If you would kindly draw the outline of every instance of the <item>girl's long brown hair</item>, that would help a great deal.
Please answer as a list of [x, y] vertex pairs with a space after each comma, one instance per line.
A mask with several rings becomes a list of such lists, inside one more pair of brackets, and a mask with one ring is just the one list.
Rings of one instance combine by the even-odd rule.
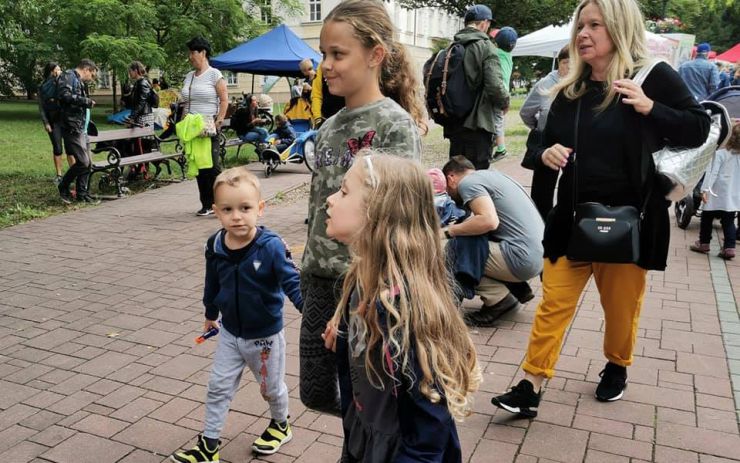
[[[353, 258], [343, 286], [343, 293], [334, 318], [335, 324], [340, 321], [352, 292], [357, 291], [361, 299], [356, 316], [363, 318], [367, 327], [366, 339], [365, 366], [371, 382], [378, 387], [398, 379], [388, 368], [383, 358], [384, 347], [391, 353], [393, 362], [407, 379], [418, 382], [421, 393], [434, 404], [444, 399], [452, 416], [458, 420], [470, 414], [472, 406], [470, 394], [478, 388], [481, 378], [474, 347], [453, 296], [451, 275], [447, 272], [431, 182], [418, 162], [389, 155], [366, 154], [374, 170], [371, 175], [363, 156], [356, 158], [353, 169], [361, 169], [367, 185], [366, 206], [367, 222], [351, 246]], [[376, 309], [378, 301], [387, 310], [387, 330], [381, 330]], [[423, 376], [416, 379], [408, 356], [412, 346]], [[383, 365], [383, 371], [378, 371], [377, 365]]]
[[385, 58], [382, 64], [379, 79], [380, 90], [384, 95], [393, 99], [411, 115], [422, 133], [426, 133], [428, 129], [426, 122], [426, 114], [421, 98], [420, 85], [412, 63], [404, 46], [396, 38], [395, 28], [382, 2], [375, 0], [345, 0], [333, 9], [325, 19], [325, 23], [332, 21], [349, 23], [354, 30], [355, 35], [364, 46], [369, 49], [379, 45], [385, 50]]

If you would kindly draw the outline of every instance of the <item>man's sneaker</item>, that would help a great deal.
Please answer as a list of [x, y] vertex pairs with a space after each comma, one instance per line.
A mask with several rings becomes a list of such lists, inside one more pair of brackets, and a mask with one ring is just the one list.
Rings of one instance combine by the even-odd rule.
[[692, 244], [689, 247], [691, 251], [707, 254], [710, 250], [710, 244], [708, 243], [702, 243], [699, 241], [697, 241]]
[[515, 413], [523, 417], [532, 418], [537, 416], [541, 393], [535, 393], [533, 384], [530, 381], [523, 379], [507, 393], [491, 399], [491, 403], [497, 407], [512, 413]]
[[203, 208], [196, 212], [197, 217], [198, 216], [209, 216], [214, 214], [213, 210], [209, 208]]
[[627, 373], [626, 368], [610, 362], [608, 362], [603, 370], [598, 374], [601, 378], [596, 390], [595, 396], [597, 400], [607, 402], [619, 400], [622, 396], [627, 386]]
[[88, 195], [84, 195], [84, 196], [79, 197], [76, 199], [80, 202], [83, 202], [88, 204], [95, 205], [99, 204], [102, 202], [100, 200], [92, 197], [93, 196]]
[[201, 463], [205, 462], [214, 463], [219, 463], [219, 453], [220, 440], [214, 449], [209, 449], [204, 437], [200, 434], [198, 437], [197, 445], [190, 450], [176, 452], [170, 456], [170, 460], [179, 463]]
[[63, 188], [59, 187], [58, 189], [60, 196], [61, 201], [65, 204], [72, 204], [73, 200], [73, 198], [71, 194]]
[[496, 162], [504, 158], [507, 154], [507, 150], [503, 149], [505, 150], [499, 151], [495, 151], [492, 157], [492, 162]]
[[473, 312], [466, 313], [464, 316], [464, 320], [469, 326], [490, 327], [494, 325], [495, 321], [507, 312], [519, 306], [518, 300], [509, 292], [504, 299], [493, 305], [483, 305], [480, 310]]
[[56, 175], [53, 181], [54, 185], [58, 186], [61, 182], [63, 177], [60, 175]]
[[535, 298], [535, 296], [530, 285], [525, 281], [523, 282], [505, 282], [505, 285], [509, 290], [513, 296], [517, 298], [520, 304], [524, 304]]
[[292, 439], [292, 432], [288, 420], [281, 424], [276, 422], [273, 418], [270, 423], [260, 437], [254, 441], [252, 448], [255, 453], [267, 455], [276, 453], [282, 445], [288, 442]]

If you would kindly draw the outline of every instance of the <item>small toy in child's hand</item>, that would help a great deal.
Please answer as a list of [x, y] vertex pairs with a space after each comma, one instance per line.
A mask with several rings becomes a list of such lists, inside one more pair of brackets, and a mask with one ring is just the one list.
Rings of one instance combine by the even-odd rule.
[[206, 341], [205, 340], [218, 334], [220, 329], [216, 327], [212, 327], [209, 331], [205, 332], [201, 335], [196, 338], [195, 339], [195, 343], [197, 344], [201, 344]]

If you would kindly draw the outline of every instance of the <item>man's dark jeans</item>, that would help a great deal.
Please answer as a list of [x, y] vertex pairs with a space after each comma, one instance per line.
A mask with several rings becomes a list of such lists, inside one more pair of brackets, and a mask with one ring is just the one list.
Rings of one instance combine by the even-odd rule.
[[473, 130], [463, 127], [447, 128], [445, 135], [450, 141], [450, 147], [449, 154], [450, 158], [458, 155], [462, 155], [472, 162], [476, 170], [485, 170], [489, 168], [492, 155], [493, 145], [493, 134], [483, 130]]
[[90, 167], [91, 163], [87, 148], [87, 135], [83, 132], [76, 132], [70, 131], [64, 126], [62, 132], [65, 150], [67, 154], [75, 157], [75, 162], [67, 171], [63, 177], [59, 185], [59, 190], [67, 193], [72, 182], [76, 181], [77, 198], [82, 198], [88, 195], [88, 182], [90, 174]]

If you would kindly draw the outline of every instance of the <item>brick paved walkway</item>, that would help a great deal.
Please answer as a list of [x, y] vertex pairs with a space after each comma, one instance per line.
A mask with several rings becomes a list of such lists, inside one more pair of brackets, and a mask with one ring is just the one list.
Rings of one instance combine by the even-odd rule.
[[[201, 427], [205, 389], [214, 341], [197, 347], [193, 342], [202, 322], [203, 241], [219, 226], [213, 218], [196, 218], [197, 196], [194, 182], [186, 182], [90, 208], [0, 231], [0, 462], [113, 463], [157, 463], [175, 449], [191, 444]], [[688, 252], [687, 244], [696, 238], [697, 220], [686, 233], [674, 228], [669, 272], [652, 274], [641, 321], [636, 363], [630, 370], [630, 386], [623, 401], [612, 404], [597, 403], [592, 395], [604, 359], [600, 350], [603, 319], [593, 285], [589, 286], [563, 349], [557, 377], [550, 382], [536, 421], [513, 420], [490, 405], [490, 395], [506, 390], [518, 377], [535, 304], [503, 319], [497, 328], [473, 330], [486, 380], [477, 396], [476, 413], [459, 427], [466, 459], [472, 462], [599, 461], [717, 462], [740, 458], [740, 439], [730, 371], [738, 375], [739, 351], [736, 299], [730, 286], [740, 284], [739, 265]], [[299, 315], [290, 306], [286, 310], [288, 349], [287, 369], [295, 438], [268, 462], [334, 462], [338, 456], [341, 443], [340, 420], [306, 410], [297, 398]], [[250, 462], [249, 445], [265, 426], [267, 409], [253, 381], [245, 381], [233, 404], [224, 435], [223, 462]], [[267, 208], [264, 222], [301, 250], [305, 237], [305, 200]], [[262, 183], [266, 196], [309, 180], [303, 168], [287, 167]], [[510, 159], [496, 165], [528, 184], [528, 176]]]

